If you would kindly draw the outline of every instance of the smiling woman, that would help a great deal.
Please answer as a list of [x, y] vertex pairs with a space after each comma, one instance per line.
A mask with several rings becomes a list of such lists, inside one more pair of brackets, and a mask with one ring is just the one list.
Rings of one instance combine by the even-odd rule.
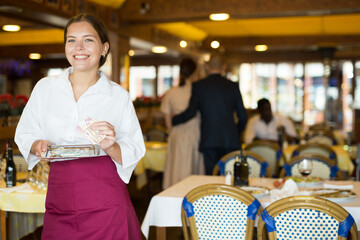
[[94, 119], [92, 130], [104, 136], [98, 144], [100, 151], [99, 155], [90, 157], [63, 157], [62, 161], [51, 161], [45, 214], [42, 235], [42, 239], [87, 239], [91, 240], [100, 239], [141, 239], [139, 224], [126, 187], [133, 170], [146, 151], [140, 126], [131, 100], [127, 91], [119, 85], [111, 81], [98, 69], [105, 63], [110, 47], [108, 33], [104, 26], [99, 19], [87, 14], [81, 14], [71, 19], [65, 28], [64, 35], [66, 57], [71, 66], [58, 76], [47, 77], [42, 79], [36, 84], [16, 130], [15, 141], [31, 169], [41, 160], [50, 161], [42, 155], [50, 145], [75, 145], [82, 146], [91, 144], [90, 140], [77, 131], [77, 126], [85, 119]]

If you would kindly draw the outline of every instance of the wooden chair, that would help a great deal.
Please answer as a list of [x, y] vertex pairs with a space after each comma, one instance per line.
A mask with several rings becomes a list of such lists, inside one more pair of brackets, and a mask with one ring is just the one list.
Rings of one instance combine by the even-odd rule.
[[341, 181], [343, 178], [340, 172], [335, 160], [332, 160], [321, 155], [308, 153], [303, 153], [305, 154], [298, 155], [294, 157], [287, 163], [283, 167], [280, 173], [281, 178], [288, 176], [292, 176], [301, 177], [301, 175], [298, 169], [298, 165], [300, 161], [306, 158], [312, 160], [313, 164], [313, 168], [311, 174], [308, 176], [319, 177], [326, 180], [336, 178]]
[[308, 132], [306, 137], [307, 143], [318, 143], [330, 146], [332, 145], [336, 145], [337, 143], [337, 142], [334, 135], [333, 135], [331, 131], [325, 130], [313, 130]]
[[[259, 155], [250, 151], [243, 151], [243, 155], [247, 156], [247, 161], [249, 165], [249, 177], [271, 177], [271, 170], [267, 162]], [[222, 157], [214, 168], [213, 173], [213, 175], [219, 175], [219, 174], [224, 176], [227, 171], [231, 171], [232, 175], [234, 167], [235, 157], [240, 155], [240, 150], [238, 150], [229, 153]]]
[[337, 157], [335, 152], [330, 146], [318, 143], [306, 143], [308, 144], [299, 145], [299, 147], [294, 150], [292, 154], [292, 157], [296, 156], [300, 154], [307, 153], [311, 153], [321, 155], [330, 159], [331, 160], [335, 160], [337, 165]]
[[[264, 209], [258, 222], [258, 240], [266, 239], [266, 231], [269, 240], [307, 239], [339, 239], [343, 240], [347, 239], [349, 232], [352, 240], [358, 240], [357, 228], [353, 218], [343, 207], [333, 202], [320, 197], [310, 196], [291, 196], [274, 202]], [[266, 225], [267, 232], [265, 229]]]
[[163, 127], [159, 125], [156, 125], [148, 129], [145, 133], [144, 139], [146, 139], [146, 141], [152, 141], [167, 142], [168, 134], [167, 130]]
[[23, 156], [19, 153], [14, 153], [13, 156], [13, 160], [16, 166], [17, 171], [20, 172], [27, 172], [28, 170], [28, 165], [26, 161]]
[[[227, 185], [215, 184], [208, 184], [196, 188], [187, 193], [183, 200], [181, 216], [185, 240], [210, 239], [252, 239], [254, 230], [254, 222], [256, 215], [260, 214], [262, 210], [261, 204], [255, 197], [243, 190], [237, 187]], [[187, 222], [189, 222], [190, 232], [189, 234]]]
[[310, 131], [332, 131], [333, 129], [334, 128], [330, 125], [326, 123], [316, 123], [318, 124], [311, 125], [309, 128]]
[[275, 177], [279, 176], [279, 163], [281, 159], [285, 159], [285, 158], [280, 147], [278, 143], [272, 141], [264, 140], [255, 140], [255, 141], [249, 144], [244, 149], [255, 153], [261, 156], [268, 163], [271, 170], [271, 175]]

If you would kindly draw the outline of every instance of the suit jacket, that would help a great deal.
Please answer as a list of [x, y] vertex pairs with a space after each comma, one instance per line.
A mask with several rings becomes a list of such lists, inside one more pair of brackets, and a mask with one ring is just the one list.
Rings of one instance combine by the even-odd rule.
[[[201, 114], [201, 128], [200, 151], [209, 148], [219, 148], [240, 149], [240, 136], [245, 127], [247, 120], [247, 116], [242, 99], [238, 84], [233, 82], [218, 74], [212, 74], [206, 78], [193, 83], [191, 96], [188, 108], [183, 112], [173, 117], [172, 122], [175, 125], [185, 122], [195, 116], [197, 111], [199, 110]], [[236, 124], [234, 120], [234, 113], [235, 111], [239, 122]]]

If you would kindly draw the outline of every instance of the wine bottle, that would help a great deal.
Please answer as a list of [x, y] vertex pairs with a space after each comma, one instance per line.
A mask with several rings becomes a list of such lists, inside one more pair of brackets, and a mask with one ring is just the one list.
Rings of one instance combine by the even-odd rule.
[[16, 167], [14, 162], [13, 159], [12, 147], [10, 142], [7, 142], [6, 145], [6, 164], [5, 175], [6, 187], [12, 187], [16, 186]]
[[284, 137], [284, 127], [280, 126], [278, 128], [277, 126], [278, 136], [278, 143], [281, 149], [283, 147]]
[[235, 158], [234, 167], [234, 186], [240, 186], [241, 184], [241, 177], [240, 179], [241, 171], [241, 163], [239, 157], [240, 156], [236, 156]]
[[241, 186], [248, 186], [249, 184], [249, 179], [248, 181], [249, 175], [249, 165], [247, 161], [247, 155], [246, 157], [243, 153], [240, 166], [240, 182]]

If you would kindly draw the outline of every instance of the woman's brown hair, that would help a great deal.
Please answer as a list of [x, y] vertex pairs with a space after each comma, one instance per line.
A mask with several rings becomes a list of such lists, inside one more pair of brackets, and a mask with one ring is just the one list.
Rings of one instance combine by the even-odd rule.
[[184, 86], [187, 78], [189, 78], [195, 71], [197, 66], [195, 62], [195, 61], [190, 58], [184, 58], [180, 63], [180, 77], [179, 86]]
[[98, 34], [102, 43], [103, 44], [107, 42], [108, 42], [109, 46], [108, 50], [105, 56], [101, 55], [99, 62], [99, 67], [101, 67], [106, 61], [108, 55], [110, 51], [110, 42], [108, 33], [106, 28], [102, 21], [95, 17], [89, 14], [83, 13], [78, 15], [77, 15], [70, 19], [64, 29], [64, 43], [66, 43], [68, 29], [71, 24], [84, 21], [87, 22], [92, 25], [95, 30]]

